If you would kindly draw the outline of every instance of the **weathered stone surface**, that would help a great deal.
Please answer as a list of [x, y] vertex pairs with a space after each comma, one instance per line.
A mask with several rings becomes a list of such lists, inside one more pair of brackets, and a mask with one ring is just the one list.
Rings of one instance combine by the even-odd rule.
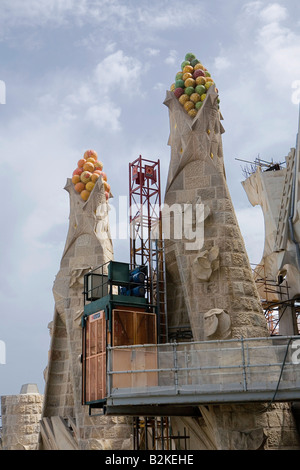
[[21, 389], [22, 394], [17, 395], [1, 396], [2, 422], [2, 450], [37, 450], [39, 438], [39, 425], [42, 413], [43, 395], [39, 394], [36, 384], [25, 384]]
[[[191, 328], [194, 340], [209, 340], [229, 335], [233, 338], [269, 336], [269, 333], [243, 240], [237, 221], [227, 185], [224, 168], [221, 135], [223, 128], [220, 122], [221, 116], [217, 107], [217, 96], [214, 87], [210, 87], [201, 109], [193, 120], [185, 113], [172, 92], [167, 92], [165, 103], [169, 109], [171, 158], [164, 203], [170, 206], [173, 202], [195, 204], [203, 203], [209, 210], [209, 215], [204, 222], [204, 239], [199, 250], [189, 250], [185, 239], [170, 238], [165, 240], [165, 250], [167, 275], [168, 309], [168, 322], [171, 327], [183, 325], [187, 325]], [[191, 449], [249, 450], [291, 448], [300, 449], [294, 421], [290, 411], [262, 405], [222, 405], [218, 406], [199, 407], [203, 418], [197, 420], [186, 418], [171, 418], [173, 429], [182, 434], [185, 427], [191, 437]], [[286, 426], [280, 423], [286, 411], [289, 417], [286, 421]], [[219, 331], [221, 314], [225, 321]], [[209, 253], [218, 253], [214, 260], [210, 258]], [[208, 133], [206, 129], [215, 129], [215, 133]]]
[[[213, 142], [218, 142], [218, 147], [222, 148], [220, 129], [220, 114], [217, 108], [217, 95], [211, 86], [208, 92], [209, 99], [205, 100], [201, 110], [193, 120], [185, 113], [172, 92], [167, 92], [165, 103], [169, 107], [171, 158], [165, 197], [165, 204], [170, 206], [170, 201], [175, 198], [177, 203], [188, 203], [194, 207], [201, 202], [208, 211], [204, 221], [203, 241], [197, 245], [187, 242], [183, 236], [181, 240], [170, 237], [165, 241], [168, 290], [173, 295], [168, 307], [169, 325], [179, 324], [179, 318], [188, 317], [191, 327], [195, 329], [194, 340], [201, 340], [205, 338], [204, 331], [199, 328], [206, 311], [216, 308], [227, 311], [231, 321], [233, 332], [247, 326], [246, 332], [251, 336], [256, 335], [263, 336], [269, 334], [263, 314], [244, 244], [237, 221], [226, 182], [222, 152], [211, 158]], [[253, 310], [261, 315], [262, 321], [255, 324], [251, 333], [251, 325], [246, 315]], [[184, 304], [175, 303], [173, 299], [181, 296], [184, 300]], [[214, 133], [207, 133], [208, 128], [217, 129]], [[183, 149], [179, 156], [178, 148]]]
[[81, 327], [81, 317], [84, 311], [83, 286], [84, 273], [114, 258], [108, 218], [108, 205], [106, 201], [102, 179], [99, 178], [87, 202], [83, 201], [74, 189], [74, 185], [68, 179], [65, 188], [69, 192], [70, 202], [69, 229], [59, 270], [53, 286], [53, 293], [55, 301], [55, 309], [53, 321], [51, 327], [51, 342], [48, 367], [45, 373], [46, 381], [44, 406], [42, 418], [52, 417], [73, 418], [77, 428], [77, 444], [79, 449], [118, 449], [120, 444], [120, 437], [129, 444], [127, 448], [131, 448], [131, 426], [129, 421], [115, 423], [113, 418], [105, 416], [90, 417], [88, 413], [88, 407], [82, 405], [81, 389], [82, 373], [80, 358], [82, 350]]

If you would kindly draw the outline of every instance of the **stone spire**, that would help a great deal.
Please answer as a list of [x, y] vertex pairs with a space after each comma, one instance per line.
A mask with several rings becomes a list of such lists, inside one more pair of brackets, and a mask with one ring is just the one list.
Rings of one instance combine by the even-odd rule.
[[[86, 202], [78, 193], [72, 180], [68, 178], [65, 188], [69, 194], [70, 202], [69, 228], [64, 250], [60, 265], [60, 269], [54, 281], [53, 292], [55, 303], [54, 319], [50, 325], [51, 341], [48, 365], [45, 375], [46, 382], [44, 407], [42, 418], [42, 446], [47, 449], [47, 443], [52, 442], [52, 448], [64, 449], [76, 446], [79, 450], [90, 449], [119, 449], [131, 447], [131, 427], [127, 422], [127, 418], [115, 418], [104, 416], [91, 417], [88, 413], [88, 407], [82, 405], [82, 366], [80, 360], [82, 352], [82, 337], [81, 320], [84, 309], [83, 286], [84, 274], [93, 269], [113, 259], [113, 249], [108, 218], [109, 208], [105, 186], [105, 180], [99, 176]], [[66, 430], [69, 426], [62, 426], [62, 420], [72, 423], [73, 431], [72, 436], [66, 436]], [[55, 433], [60, 436], [60, 440], [55, 437]]]
[[300, 249], [299, 245], [300, 239], [300, 117], [299, 115], [298, 130], [295, 148], [291, 148], [283, 161], [285, 160], [285, 165], [278, 163], [271, 163], [263, 169], [258, 158], [256, 162], [256, 172], [251, 172], [242, 184], [252, 206], [258, 205], [261, 207], [264, 219], [264, 226], [265, 238], [262, 258], [255, 270], [255, 275], [260, 281], [259, 293], [267, 308], [271, 305], [279, 307], [280, 314], [280, 321], [278, 325], [280, 335], [288, 335], [299, 334], [295, 309], [291, 300], [298, 299], [300, 290]]
[[[188, 77], [190, 82], [180, 82], [190, 70], [185, 71], [183, 62], [183, 74], [177, 74], [174, 90], [168, 91], [164, 104], [169, 108], [171, 157], [165, 196], [163, 220], [165, 234], [170, 230], [170, 236], [165, 237], [165, 253], [167, 277], [168, 323], [171, 332], [182, 327], [191, 329], [194, 340], [215, 340], [245, 337], [262, 337], [269, 336], [266, 320], [263, 313], [254, 279], [227, 185], [224, 167], [222, 144], [222, 116], [219, 110], [217, 89], [214, 84], [207, 86], [200, 98], [194, 95], [193, 83], [202, 80], [195, 76]], [[191, 438], [191, 445], [194, 449], [247, 450], [290, 448], [299, 449], [299, 440], [289, 404], [229, 404], [204, 406], [199, 403], [201, 418], [178, 417], [170, 419], [174, 435], [187, 428]], [[208, 75], [204, 67], [197, 60], [194, 71], [202, 67], [205, 85]], [[288, 422], [288, 427], [275, 425], [279, 423]]]
[[165, 242], [169, 306], [168, 304], [169, 325], [176, 326], [187, 323], [191, 326], [194, 340], [215, 339], [234, 337], [251, 337], [268, 335], [267, 328], [248, 258], [227, 185], [224, 167], [221, 135], [224, 131], [221, 121], [222, 116], [218, 108], [218, 94], [214, 85], [209, 88], [202, 106], [193, 119], [185, 111], [172, 91], [168, 91], [164, 104], [169, 108], [171, 158], [165, 197], [165, 203], [168, 208], [182, 206], [184, 235], [188, 232], [185, 222], [187, 204], [193, 213], [193, 223], [199, 230], [193, 243], [184, 236], [182, 240], [171, 238]]

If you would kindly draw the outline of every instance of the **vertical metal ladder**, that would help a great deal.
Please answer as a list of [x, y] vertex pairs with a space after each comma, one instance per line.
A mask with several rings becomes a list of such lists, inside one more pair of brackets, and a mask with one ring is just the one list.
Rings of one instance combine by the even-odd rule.
[[164, 241], [155, 239], [157, 240], [151, 240], [150, 261], [150, 267], [149, 265], [151, 282], [152, 302], [156, 305], [157, 321], [157, 335], [159, 344], [168, 342], [168, 333], [167, 310], [166, 276], [165, 269]]

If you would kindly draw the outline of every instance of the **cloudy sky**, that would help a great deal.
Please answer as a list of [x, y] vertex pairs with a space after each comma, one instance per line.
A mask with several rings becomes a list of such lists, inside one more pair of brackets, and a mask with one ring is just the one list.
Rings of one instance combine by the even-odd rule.
[[[43, 371], [46, 365], [50, 339], [47, 325], [52, 320], [54, 308], [52, 285], [59, 267], [68, 228], [69, 200], [64, 186], [86, 149], [96, 149], [103, 164], [114, 195], [113, 204], [117, 205], [120, 196], [128, 196], [128, 163], [139, 156], [161, 161], [163, 192], [170, 155], [168, 110], [163, 104], [166, 91], [173, 82], [186, 53], [192, 51], [211, 73], [219, 90], [225, 130], [223, 141], [227, 179], [251, 262], [258, 263], [262, 252], [264, 232], [260, 208], [252, 208], [241, 185], [243, 177], [239, 158], [253, 161], [258, 155], [265, 160], [282, 161], [295, 143], [298, 124], [298, 103], [300, 96], [300, 6], [298, 0], [276, 1], [211, 0], [205, 1], [151, 0], [4, 0], [0, 0], [0, 158], [2, 203], [1, 210], [1, 282], [0, 341], [6, 344], [6, 364], [0, 364], [0, 395], [18, 394], [23, 383], [37, 383], [41, 393], [44, 388]], [[121, 261], [129, 261], [129, 242], [121, 239], [117, 229], [114, 242], [115, 258]]]

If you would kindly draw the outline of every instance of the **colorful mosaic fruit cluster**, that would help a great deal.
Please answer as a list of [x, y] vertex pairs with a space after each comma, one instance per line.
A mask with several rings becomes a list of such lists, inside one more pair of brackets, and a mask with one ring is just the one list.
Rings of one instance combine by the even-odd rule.
[[196, 116], [202, 105], [206, 97], [207, 91], [211, 85], [215, 85], [213, 79], [208, 71], [195, 56], [193, 53], [187, 53], [184, 60], [181, 65], [181, 71], [176, 74], [175, 81], [171, 86], [171, 92], [172, 90], [186, 112], [193, 118]]
[[103, 163], [98, 160], [98, 156], [96, 150], [87, 150], [84, 154], [83, 158], [78, 161], [77, 168], [73, 171], [72, 180], [76, 192], [78, 192], [83, 200], [87, 201], [99, 177], [101, 176], [103, 181], [105, 192], [106, 200], [108, 200], [110, 191], [110, 186], [107, 182], [107, 177], [103, 170]]

